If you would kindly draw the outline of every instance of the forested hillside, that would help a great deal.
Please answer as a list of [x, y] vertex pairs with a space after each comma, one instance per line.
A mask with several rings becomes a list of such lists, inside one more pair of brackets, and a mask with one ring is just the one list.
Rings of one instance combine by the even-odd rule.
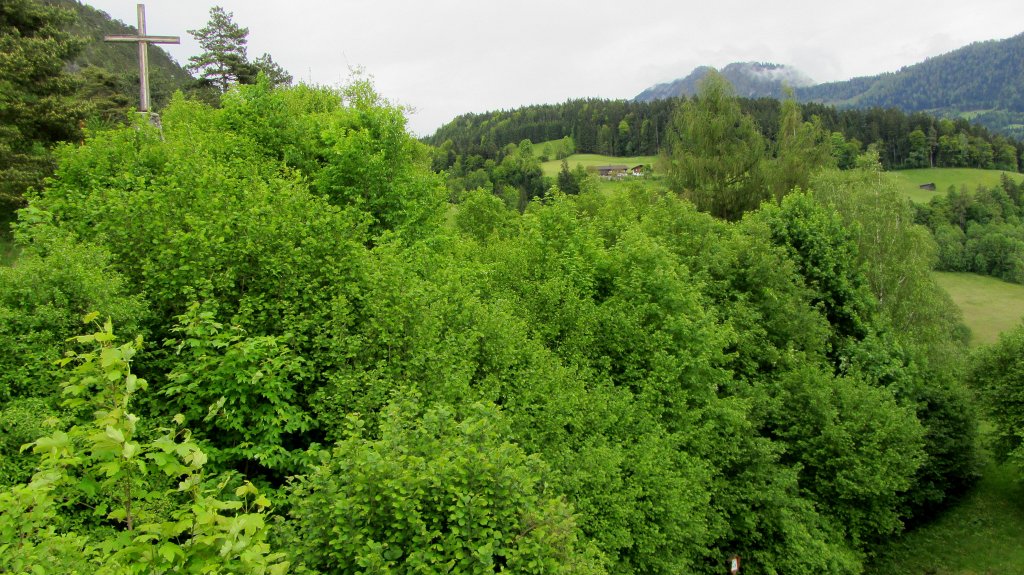
[[[569, 138], [574, 152], [610, 155], [657, 155], [665, 143], [666, 127], [674, 110], [684, 100], [657, 100], [650, 102], [590, 99], [569, 101], [562, 104], [529, 106], [513, 110], [464, 115], [443, 126], [426, 140], [451, 158], [441, 168], [454, 164], [455, 157], [500, 160], [507, 146], [529, 140], [534, 143]], [[1021, 159], [1024, 146], [1019, 140], [999, 135], [963, 119], [941, 119], [926, 113], [907, 114], [894, 108], [844, 109], [818, 104], [801, 104], [804, 118], [817, 117], [833, 141], [833, 151], [841, 167], [851, 167], [855, 156], [874, 144], [885, 169], [924, 167], [973, 167], [1018, 171], [1024, 164]], [[757, 127], [770, 143], [775, 141], [782, 106], [779, 100], [767, 98], [750, 99], [740, 98], [740, 105], [744, 112], [752, 116]]]
[[[926, 112], [934, 116], [954, 119], [965, 118], [994, 132], [1018, 139], [1024, 139], [1024, 33], [1007, 39], [979, 42], [898, 70], [878, 75], [816, 85], [796, 70], [778, 64], [732, 63], [719, 70], [734, 86], [739, 96], [783, 98], [785, 87], [791, 88], [799, 101], [826, 104], [842, 109], [895, 108], [907, 113]], [[682, 78], [648, 88], [636, 97], [637, 102], [696, 95], [699, 83], [713, 68], [702, 66]]]
[[1008, 39], [976, 43], [904, 68], [896, 72], [796, 89], [797, 97], [802, 101], [814, 101], [844, 107], [894, 107], [910, 112], [923, 111], [955, 117], [970, 113], [973, 120], [996, 130], [1019, 138], [1024, 137], [1024, 33]]

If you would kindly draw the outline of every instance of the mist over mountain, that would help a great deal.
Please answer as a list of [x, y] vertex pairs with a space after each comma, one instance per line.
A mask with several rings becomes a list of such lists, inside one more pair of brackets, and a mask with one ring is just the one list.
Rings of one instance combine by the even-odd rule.
[[[780, 64], [753, 62], [739, 62], [729, 64], [719, 71], [733, 86], [738, 96], [748, 98], [756, 98], [763, 97], [780, 98], [784, 97], [786, 87], [795, 88], [814, 85], [814, 81], [798, 69]], [[635, 97], [635, 101], [649, 101], [684, 96], [691, 96], [697, 93], [699, 83], [707, 74], [715, 69], [708, 66], [702, 66], [697, 68], [687, 76], [668, 83], [659, 84], [645, 90]]]
[[[794, 68], [777, 64], [733, 63], [723, 68], [720, 73], [732, 83], [737, 95], [749, 98], [768, 97], [783, 98], [785, 85], [793, 88], [798, 101], [820, 103], [841, 108], [895, 107], [907, 112], [927, 112], [941, 117], [966, 118], [999, 132], [1019, 138], [1024, 137], [1024, 33], [1007, 39], [978, 42], [893, 72], [818, 85]], [[643, 101], [694, 95], [700, 81], [712, 68], [703, 65], [681, 79], [651, 87], [639, 94], [634, 100]]]

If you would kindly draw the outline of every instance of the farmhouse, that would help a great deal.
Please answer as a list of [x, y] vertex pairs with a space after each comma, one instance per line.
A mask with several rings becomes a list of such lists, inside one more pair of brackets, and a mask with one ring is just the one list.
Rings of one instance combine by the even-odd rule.
[[621, 177], [626, 175], [629, 168], [629, 166], [623, 165], [606, 165], [604, 166], [596, 166], [592, 169], [596, 171], [600, 177], [605, 178]]

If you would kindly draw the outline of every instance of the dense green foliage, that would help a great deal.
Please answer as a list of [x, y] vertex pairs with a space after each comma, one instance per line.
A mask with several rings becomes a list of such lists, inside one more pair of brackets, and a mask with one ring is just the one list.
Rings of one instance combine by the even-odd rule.
[[449, 409], [434, 407], [423, 413], [414, 403], [405, 402], [385, 408], [378, 439], [368, 439], [364, 422], [352, 415], [347, 433], [312, 475], [302, 481], [296, 491], [294, 544], [309, 566], [328, 573], [401, 572], [425, 572], [492, 573], [507, 570], [516, 573], [604, 573], [594, 553], [576, 548], [576, 531], [570, 507], [548, 487], [549, 474], [538, 455], [527, 456], [520, 447], [507, 441], [508, 428], [494, 408], [475, 404], [466, 418], [457, 422]]
[[75, 139], [79, 133], [78, 123], [84, 112], [82, 104], [72, 97], [76, 88], [74, 78], [64, 70], [64, 62], [80, 49], [80, 43], [61, 28], [74, 17], [70, 12], [30, 0], [10, 0], [0, 5], [0, 215], [0, 222], [5, 222], [12, 207], [22, 205], [26, 188], [38, 187], [53, 168], [49, 148], [53, 143]]
[[[437, 155], [406, 133], [404, 114], [359, 80], [339, 91], [306, 87], [275, 89], [265, 80], [229, 89], [218, 109], [177, 96], [163, 113], [163, 134], [144, 124], [93, 133], [83, 145], [61, 147], [56, 175], [21, 214], [17, 237], [38, 276], [14, 267], [0, 302], [13, 321], [0, 335], [19, 345], [2, 356], [5, 388], [0, 400], [0, 427], [46, 435], [34, 444], [45, 460], [34, 467], [7, 441], [0, 444], [5, 501], [29, 501], [0, 514], [0, 545], [32, 541], [12, 555], [26, 565], [57, 549], [70, 561], [132, 560], [136, 570], [273, 571], [289, 561], [296, 571], [390, 573], [434, 572], [720, 573], [728, 556], [739, 553], [749, 574], [856, 574], [873, 545], [944, 501], [974, 477], [973, 417], [957, 381], [958, 323], [927, 274], [935, 248], [874, 170], [827, 171], [807, 180], [810, 192], [791, 194], [731, 221], [717, 219], [677, 196], [635, 184], [616, 194], [548, 192], [539, 200], [528, 193], [537, 157], [528, 141], [512, 146], [490, 172], [512, 193], [469, 188], [455, 207], [447, 203], [444, 181], [430, 169]], [[79, 315], [93, 310], [114, 318], [97, 333], [72, 340], [98, 349], [72, 352], [65, 363], [78, 365], [66, 386], [75, 402], [61, 406], [56, 388], [63, 375], [41, 361], [63, 355]], [[765, 152], [811, 166], [798, 115], [781, 124], [795, 139]], [[111, 325], [152, 342], [149, 347], [115, 343]], [[41, 482], [48, 460], [62, 472], [60, 489]], [[80, 459], [62, 451], [65, 436], [90, 455]], [[280, 515], [269, 519], [269, 502], [253, 485], [280, 501]], [[144, 378], [149, 395], [127, 402]], [[30, 408], [51, 416], [41, 423], [25, 416]], [[897, 244], [877, 242], [884, 229]], [[225, 546], [224, 529], [240, 538]]]
[[1020, 384], [1024, 366], [1024, 328], [1019, 327], [1000, 337], [999, 342], [981, 349], [975, 356], [969, 380], [971, 385], [982, 397], [987, 408], [988, 415], [996, 426], [995, 434], [997, 439], [994, 446], [997, 457], [1001, 460], [1011, 460], [1016, 468], [1024, 468], [1024, 433], [1024, 389]]
[[[74, 337], [76, 343], [92, 345], [89, 351], [68, 353], [59, 363], [73, 366], [69, 379], [63, 384], [64, 406], [74, 413], [92, 411], [92, 418], [27, 443], [40, 460], [30, 483], [18, 485], [0, 495], [0, 568], [17, 573], [37, 573], [55, 569], [67, 573], [233, 572], [254, 574], [280, 574], [289, 569], [283, 553], [270, 553], [265, 510], [271, 502], [247, 481], [236, 490], [233, 501], [218, 498], [231, 479], [227, 476], [218, 484], [205, 479], [202, 471], [208, 460], [186, 430], [178, 429], [183, 417], [174, 416], [174, 428], [150, 429], [131, 411], [133, 395], [147, 388], [147, 382], [131, 373], [131, 364], [141, 344], [141, 339], [118, 346], [109, 320], [96, 333]], [[98, 516], [115, 528], [95, 531], [92, 537], [75, 532], [75, 517], [66, 513], [77, 510], [79, 517]], [[85, 322], [93, 321], [97, 314], [89, 315]]]
[[[464, 167], [476, 155], [481, 165], [488, 159], [498, 161], [505, 147], [528, 139], [535, 143], [570, 138], [573, 152], [609, 155], [655, 155], [664, 149], [673, 113], [686, 99], [657, 100], [652, 102], [633, 102], [591, 99], [570, 101], [556, 105], [528, 106], [514, 110], [464, 115], [443, 126], [426, 140], [444, 151], [444, 158], [435, 169], [448, 169], [459, 157]], [[924, 112], [908, 113], [895, 108], [838, 109], [829, 105], [801, 102], [799, 109], [801, 117], [810, 120], [817, 118], [822, 129], [831, 134], [833, 152], [840, 168], [852, 168], [857, 155], [873, 144], [885, 169], [894, 169], [933, 166], [993, 168], [1017, 171], [1024, 165], [1020, 158], [1024, 148], [1019, 138], [999, 135], [964, 119], [941, 119]], [[739, 98], [741, 112], [753, 117], [758, 130], [769, 141], [776, 144], [785, 111], [779, 100], [768, 98], [751, 99]], [[553, 150], [548, 159], [557, 159], [557, 150]]]
[[948, 271], [966, 271], [987, 275], [1016, 283], [1024, 283], [1024, 223], [1022, 217], [1024, 206], [1024, 186], [1005, 176], [1001, 185], [989, 188], [981, 187], [975, 191], [950, 189], [947, 194], [933, 198], [927, 205], [918, 205], [916, 217], [932, 231], [939, 251], [937, 269]]

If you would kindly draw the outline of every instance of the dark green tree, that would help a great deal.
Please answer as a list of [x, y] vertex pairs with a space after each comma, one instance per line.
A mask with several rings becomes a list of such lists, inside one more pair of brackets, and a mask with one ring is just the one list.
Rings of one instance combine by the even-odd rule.
[[830, 136], [822, 127], [820, 122], [817, 118], [809, 122], [804, 122], [800, 108], [794, 99], [790, 98], [782, 103], [778, 128], [774, 145], [774, 156], [766, 172], [766, 183], [777, 200], [796, 188], [806, 189], [811, 176], [822, 168], [835, 165], [836, 161], [832, 155], [832, 145]]
[[189, 58], [189, 64], [185, 67], [192, 73], [198, 75], [201, 80], [214, 86], [223, 94], [230, 86], [248, 75], [253, 76], [247, 57], [247, 44], [248, 28], [239, 27], [232, 19], [233, 14], [218, 6], [210, 8], [210, 19], [205, 27], [197, 30], [187, 30], [198, 41], [203, 52]]
[[702, 83], [697, 97], [684, 103], [674, 114], [667, 133], [668, 147], [663, 156], [669, 183], [672, 189], [692, 199], [699, 209], [727, 219], [737, 219], [746, 211], [755, 209], [769, 193], [762, 184], [762, 163], [765, 157], [766, 145], [752, 118], [743, 113], [728, 81], [716, 73], [710, 73]]
[[285, 86], [290, 85], [293, 81], [293, 76], [287, 72], [284, 68], [274, 61], [269, 53], [265, 53], [252, 61], [251, 66], [257, 74], [261, 72], [265, 75], [272, 86]]
[[913, 131], [909, 134], [910, 152], [910, 156], [907, 163], [907, 167], [914, 168], [921, 168], [930, 167], [931, 157], [931, 151], [926, 134], [922, 130], [918, 129]]
[[85, 107], [74, 99], [76, 82], [64, 69], [65, 61], [80, 49], [80, 42], [61, 30], [73, 17], [71, 12], [31, 0], [6, 0], [0, 4], [0, 218], [5, 220], [12, 209], [21, 206], [26, 189], [38, 185], [53, 169], [48, 149], [57, 142], [79, 138], [79, 123]]
[[1024, 387], [1021, 383], [1024, 379], [1024, 327], [1019, 327], [1009, 333], [1002, 335], [998, 343], [983, 349], [975, 356], [968, 381], [980, 396], [991, 420], [996, 425], [995, 454], [1002, 460], [1010, 460], [1020, 469], [1024, 469]]
[[570, 171], [567, 161], [563, 159], [561, 166], [561, 169], [557, 177], [557, 183], [560, 190], [565, 193], [574, 195], [579, 193], [580, 189], [580, 186], [572, 171]]

